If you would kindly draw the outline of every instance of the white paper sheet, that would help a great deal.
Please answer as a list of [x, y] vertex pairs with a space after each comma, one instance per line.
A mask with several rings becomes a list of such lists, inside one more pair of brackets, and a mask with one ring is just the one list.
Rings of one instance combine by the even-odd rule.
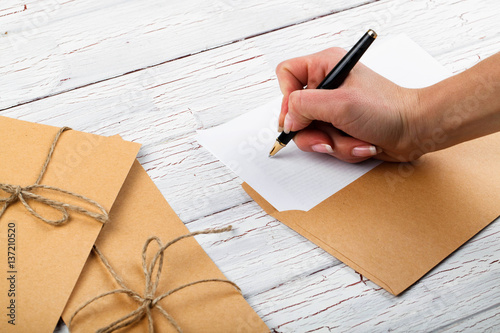
[[[279, 133], [276, 130], [281, 98], [276, 100], [230, 121], [220, 126], [198, 132], [197, 140], [238, 175], [279, 211], [292, 210], [300, 210], [307, 211], [378, 165], [380, 161], [370, 160], [357, 164], [345, 163], [325, 154], [301, 152], [292, 141], [272, 159], [267, 156]], [[450, 75], [439, 63], [405, 35], [399, 35], [383, 40], [377, 40], [361, 59], [363, 63], [385, 77], [402, 86], [416, 88], [431, 85]]]

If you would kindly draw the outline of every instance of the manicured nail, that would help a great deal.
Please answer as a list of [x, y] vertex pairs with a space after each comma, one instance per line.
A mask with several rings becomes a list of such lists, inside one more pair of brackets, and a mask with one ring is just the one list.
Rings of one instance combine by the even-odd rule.
[[288, 134], [291, 130], [292, 125], [292, 121], [290, 115], [287, 113], [284, 120], [284, 126], [283, 131]]
[[283, 132], [283, 126], [278, 126], [278, 132]]
[[325, 153], [330, 154], [334, 152], [333, 148], [330, 145], [326, 144], [317, 144], [312, 146], [311, 145], [311, 149], [316, 152], [321, 153]]
[[360, 146], [353, 148], [351, 154], [356, 157], [370, 157], [374, 156], [378, 154], [378, 151], [376, 147], [372, 145], [370, 146]]

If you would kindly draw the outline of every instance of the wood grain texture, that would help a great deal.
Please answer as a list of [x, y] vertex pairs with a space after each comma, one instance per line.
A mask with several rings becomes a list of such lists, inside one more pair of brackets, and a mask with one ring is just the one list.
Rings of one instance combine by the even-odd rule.
[[331, 1], [318, 0], [312, 1], [263, 1], [219, 0], [215, 1], [181, 0], [168, 1], [158, 0], [140, 1], [98, 0], [86, 1], [41, 0], [32, 2], [9, 1], [0, 12], [0, 23], [2, 27], [0, 42], [0, 52], [3, 56], [0, 73], [3, 78], [0, 89], [3, 93], [0, 100], [0, 107], [6, 107], [29, 101], [42, 96], [55, 94], [122, 74], [193, 54], [266, 32], [302, 22], [315, 17], [361, 5], [371, 1], [357, 0], [347, 3], [339, 0]]
[[[93, 64], [94, 58], [105, 64], [113, 61], [104, 51], [122, 47], [113, 42], [102, 49], [98, 47], [79, 50], [73, 61], [65, 55], [58, 61], [36, 65], [49, 54], [57, 59], [50, 43], [34, 43], [7, 56], [11, 63], [19, 58], [25, 65], [8, 71], [9, 81], [0, 82], [0, 96], [15, 90], [16, 94], [0, 101], [2, 115], [107, 135], [120, 134], [126, 139], [143, 143], [139, 159], [176, 212], [191, 230], [232, 224], [236, 229], [233, 234], [218, 239], [198, 238], [199, 242], [224, 273], [242, 287], [245, 297], [274, 332], [319, 332], [342, 331], [359, 332], [498, 331], [500, 324], [500, 221], [494, 222], [399, 297], [390, 295], [308, 241], [263, 212], [240, 187], [241, 180], [194, 140], [195, 130], [215, 126], [265, 103], [280, 94], [274, 72], [275, 66], [284, 59], [321, 50], [329, 46], [350, 47], [368, 25], [382, 35], [406, 33], [453, 72], [459, 72], [498, 51], [500, 25], [495, 15], [500, 7], [496, 1], [387, 1], [375, 2], [326, 15], [324, 11], [283, 14], [292, 22], [303, 22], [279, 29], [284, 23], [256, 13], [252, 22], [254, 28], [234, 29], [230, 39], [221, 32], [249, 13], [246, 2], [219, 2], [234, 5], [220, 10], [219, 21], [205, 25], [211, 42], [205, 45], [201, 38], [189, 39], [178, 33], [181, 57], [164, 53], [160, 60], [154, 47], [143, 43], [157, 45], [166, 35], [135, 35], [135, 45], [129, 49], [123, 47], [120, 52], [134, 51], [128, 61], [115, 61], [108, 68]], [[89, 7], [76, 1], [62, 5], [57, 19], [51, 19], [46, 28], [41, 28], [39, 38], [74, 39], [73, 49], [82, 44], [81, 27], [72, 28], [58, 35], [54, 27], [61, 27], [62, 22], [84, 22], [94, 17], [111, 17], [112, 9], [122, 5], [130, 11], [138, 6], [129, 1], [89, 1]], [[89, 39], [103, 38], [118, 41], [120, 32], [131, 34], [128, 25], [118, 19], [110, 31], [95, 32]], [[60, 63], [76, 61], [81, 75], [71, 83], [57, 83], [65, 76]], [[179, 13], [190, 5], [196, 15], [203, 15], [208, 5], [190, 0], [176, 7]], [[157, 28], [169, 25], [178, 13], [154, 15]], [[267, 1], [259, 6], [271, 12], [287, 7], [283, 1]], [[137, 9], [138, 27], [152, 11], [146, 9]], [[8, 5], [0, 6], [0, 21], [9, 16], [2, 16]], [[50, 86], [56, 81], [56, 90], [44, 90], [44, 83]], [[205, 27], [189, 20], [178, 24], [190, 24], [199, 28]], [[15, 107], [8, 107], [34, 99], [38, 100]], [[9, 23], [15, 29], [17, 23], [12, 19]], [[67, 73], [77, 73], [69, 65]]]

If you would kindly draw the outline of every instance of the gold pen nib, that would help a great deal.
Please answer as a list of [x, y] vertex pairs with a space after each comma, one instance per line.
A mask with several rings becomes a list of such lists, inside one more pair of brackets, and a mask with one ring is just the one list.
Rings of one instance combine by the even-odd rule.
[[273, 157], [277, 152], [286, 146], [286, 145], [282, 143], [278, 140], [275, 141], [274, 145], [269, 154], [269, 157]]

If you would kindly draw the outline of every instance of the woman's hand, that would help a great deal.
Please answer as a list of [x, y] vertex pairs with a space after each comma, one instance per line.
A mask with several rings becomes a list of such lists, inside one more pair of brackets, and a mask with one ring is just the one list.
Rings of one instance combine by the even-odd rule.
[[411, 155], [418, 143], [416, 125], [424, 120], [417, 117], [420, 113], [419, 90], [402, 88], [379, 75], [360, 63], [355, 66], [341, 86], [334, 90], [314, 89], [345, 54], [345, 49], [331, 48], [324, 51], [304, 57], [291, 59], [279, 64], [276, 71], [281, 89], [284, 96], [279, 121], [280, 130], [291, 131], [300, 131], [294, 139], [298, 147], [305, 151], [313, 151], [329, 154], [339, 159], [350, 162], [359, 162], [371, 157], [391, 161], [408, 160], [418, 158], [415, 154]]
[[331, 48], [308, 56], [291, 59], [279, 64], [276, 71], [283, 96], [282, 108], [279, 119], [279, 131], [300, 131], [294, 138], [298, 147], [305, 151], [326, 153], [345, 161], [355, 163], [371, 157], [388, 161], [412, 161], [426, 153], [444, 148], [500, 130], [500, 53], [493, 55], [472, 68], [429, 87], [418, 89], [403, 88], [384, 78], [360, 63], [355, 66], [341, 86], [333, 90], [314, 89], [345, 54], [345, 49]]

